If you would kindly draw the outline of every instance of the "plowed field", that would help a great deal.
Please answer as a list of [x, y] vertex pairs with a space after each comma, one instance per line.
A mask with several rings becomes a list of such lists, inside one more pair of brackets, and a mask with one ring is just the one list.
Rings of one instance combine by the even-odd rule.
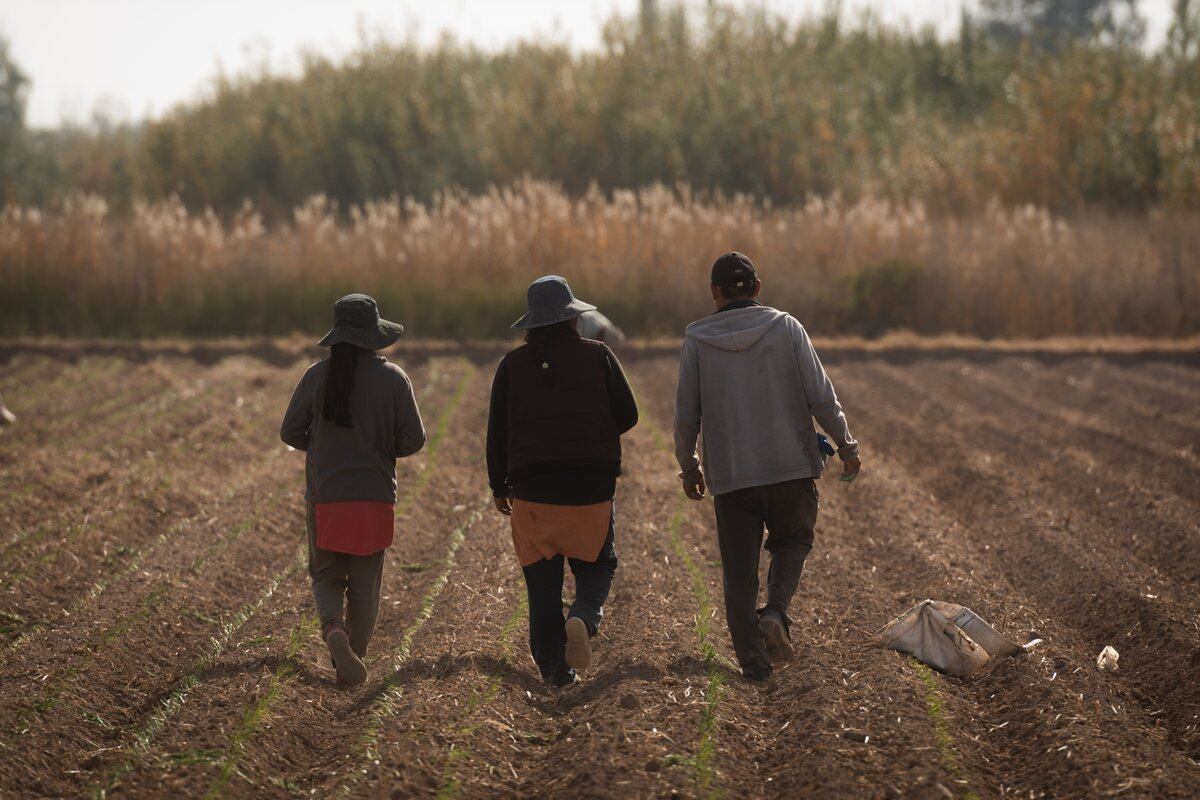
[[[393, 355], [412, 376], [432, 438], [423, 453], [400, 462], [396, 544], [388, 554], [382, 614], [361, 690], [338, 690], [316, 630], [303, 562], [302, 456], [279, 444], [276, 427], [292, 387], [314, 354], [299, 347], [234, 345], [73, 347], [12, 344], [0, 347], [0, 391], [20, 423], [0, 430], [0, 797], [493, 797], [1091, 797], [1200, 797], [1200, 353], [1184, 350], [1102, 355], [1058, 349], [829, 348], [825, 358], [864, 453], [864, 474], [853, 486], [823, 480], [817, 541], [793, 610], [798, 655], [769, 695], [742, 683], [731, 669], [711, 505], [682, 498], [668, 444], [676, 364], [672, 346], [631, 348], [621, 354], [642, 406], [643, 421], [626, 439], [627, 462], [618, 497], [618, 574], [593, 666], [580, 686], [557, 693], [539, 683], [526, 647], [524, 591], [504, 520], [491, 507], [482, 463], [487, 396], [498, 347], [408, 346]], [[947, 679], [896, 653], [867, 646], [871, 632], [926, 596], [968, 605], [1014, 639], [1043, 638], [1043, 645], [972, 680]], [[1105, 644], [1120, 650], [1120, 670], [1100, 673], [1094, 659]]]

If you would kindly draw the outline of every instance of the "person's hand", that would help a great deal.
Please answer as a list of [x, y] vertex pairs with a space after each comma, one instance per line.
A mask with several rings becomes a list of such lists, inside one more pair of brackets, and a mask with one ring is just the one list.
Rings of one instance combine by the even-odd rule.
[[688, 498], [698, 501], [703, 500], [705, 496], [706, 487], [703, 475], [699, 475], [694, 481], [687, 478], [683, 478], [683, 491]]
[[511, 516], [513, 510], [512, 497], [506, 497], [496, 496], [494, 499], [496, 510], [503, 515], [507, 516]]
[[859, 458], [852, 458], [843, 460], [843, 471], [838, 480], [849, 483], [853, 481], [859, 474], [861, 467], [861, 462]]

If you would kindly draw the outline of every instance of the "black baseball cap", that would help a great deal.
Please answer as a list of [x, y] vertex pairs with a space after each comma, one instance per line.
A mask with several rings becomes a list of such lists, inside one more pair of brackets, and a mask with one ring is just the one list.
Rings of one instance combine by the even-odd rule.
[[744, 254], [737, 252], [730, 252], [717, 259], [713, 265], [711, 275], [711, 283], [716, 286], [728, 289], [741, 289], [752, 288], [757, 280], [756, 270], [751, 260]]

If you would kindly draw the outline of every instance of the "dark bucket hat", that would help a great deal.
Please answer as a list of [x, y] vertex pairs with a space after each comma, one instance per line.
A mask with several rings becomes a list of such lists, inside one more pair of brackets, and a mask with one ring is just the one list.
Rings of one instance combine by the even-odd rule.
[[528, 312], [511, 325], [512, 329], [529, 329], [548, 326], [573, 319], [588, 311], [596, 310], [596, 306], [576, 299], [566, 280], [558, 275], [549, 275], [538, 279], [530, 285], [527, 291]]
[[404, 330], [403, 325], [381, 319], [375, 299], [365, 294], [353, 293], [340, 298], [334, 305], [334, 327], [320, 340], [319, 345], [325, 348], [339, 343], [349, 343], [368, 350], [377, 350], [385, 348], [396, 342]]

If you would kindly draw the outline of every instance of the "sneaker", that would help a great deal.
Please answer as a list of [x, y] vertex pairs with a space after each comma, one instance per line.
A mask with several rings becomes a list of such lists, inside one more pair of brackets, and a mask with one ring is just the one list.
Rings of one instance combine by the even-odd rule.
[[591, 662], [591, 649], [590, 634], [586, 622], [581, 618], [572, 616], [567, 619], [565, 626], [567, 639], [565, 655], [566, 663], [571, 667], [578, 670], [587, 668]]
[[779, 618], [773, 613], [764, 613], [760, 617], [757, 625], [757, 629], [766, 649], [770, 660], [772, 664], [780, 664], [794, 660], [794, 650], [788, 634]]
[[352, 649], [345, 629], [339, 626], [332, 626], [326, 637], [326, 643], [333, 660], [339, 683], [354, 686], [360, 685], [366, 681], [367, 675], [366, 667]]

